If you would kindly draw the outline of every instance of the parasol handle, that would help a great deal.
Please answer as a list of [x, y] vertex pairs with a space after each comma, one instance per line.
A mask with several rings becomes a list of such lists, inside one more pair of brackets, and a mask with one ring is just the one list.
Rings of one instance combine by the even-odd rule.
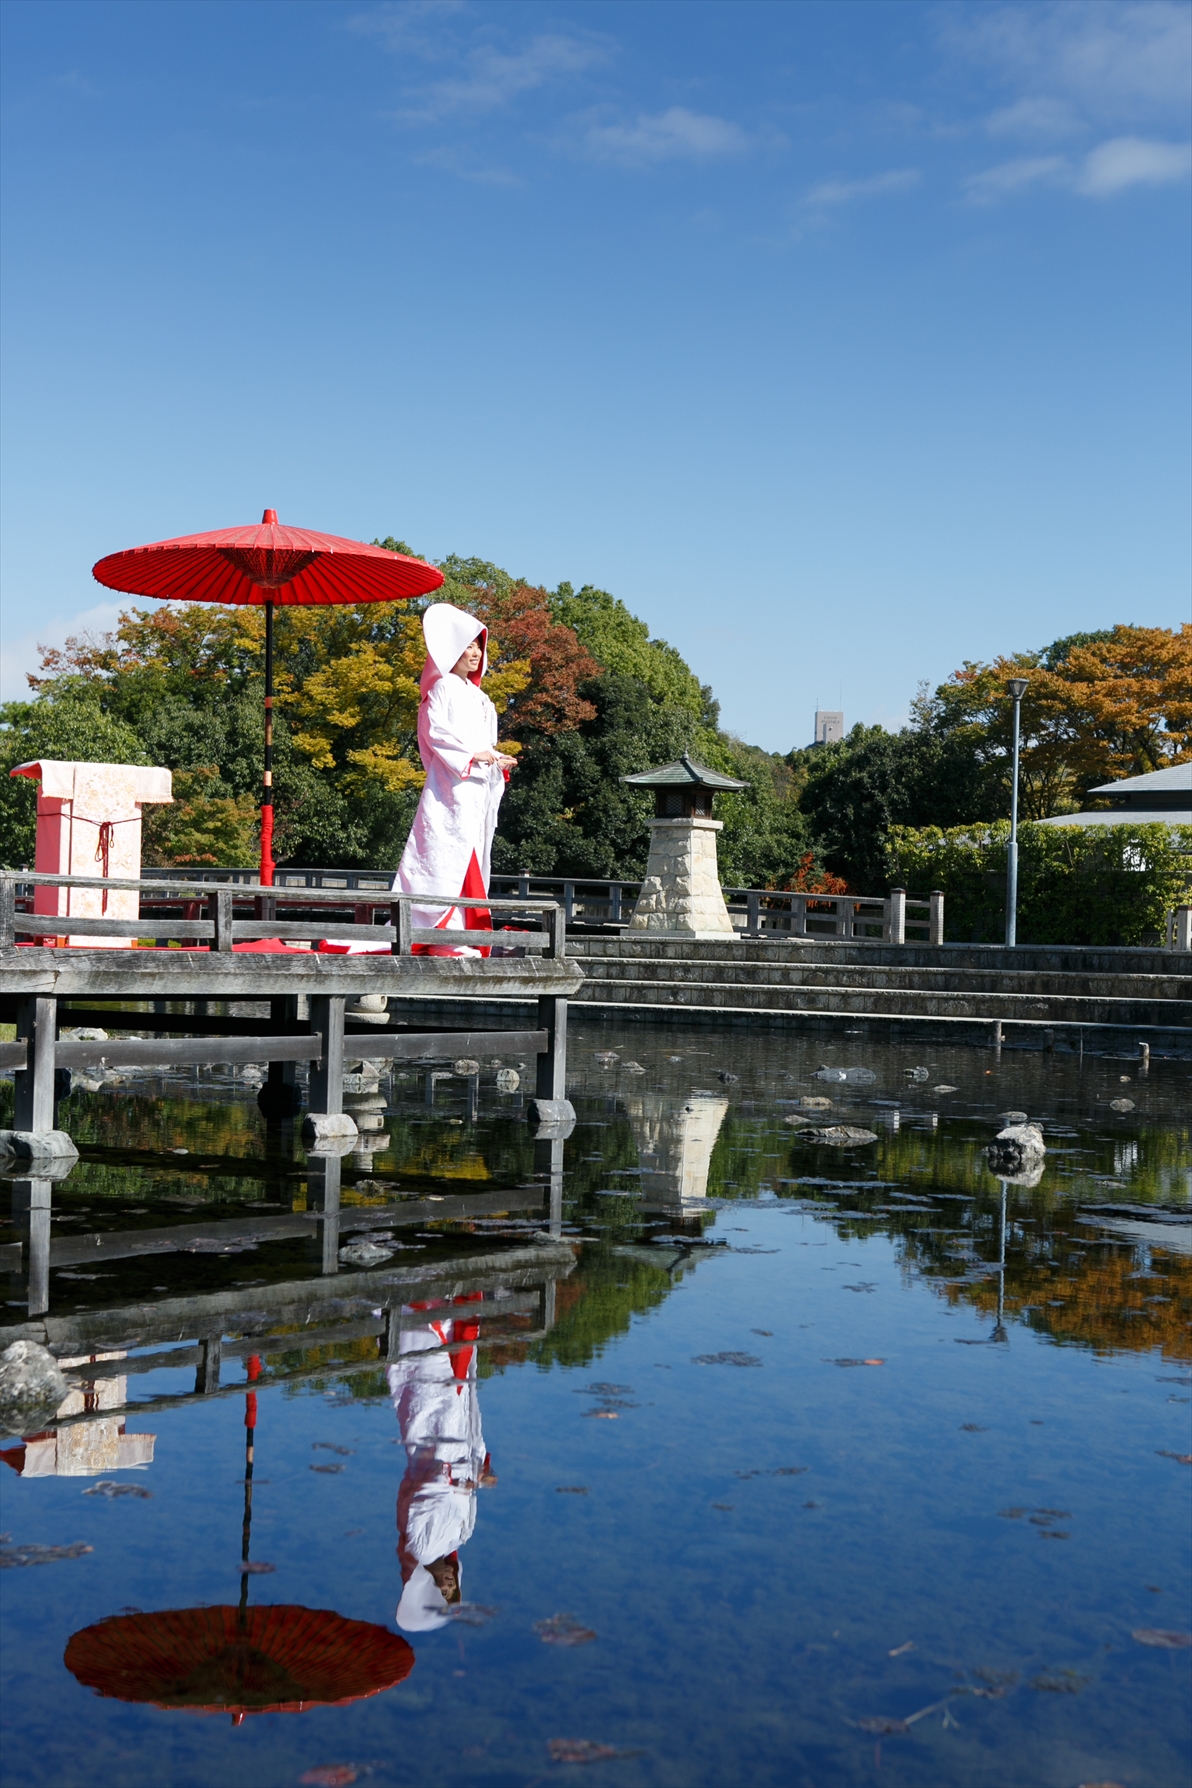
[[[244, 1489], [244, 1511], [242, 1529], [242, 1565], [249, 1562], [252, 1508], [252, 1485], [254, 1465], [254, 1440], [257, 1417], [257, 1394], [250, 1390], [246, 1395], [245, 1426], [246, 1431]], [[241, 1578], [241, 1592], [238, 1612], [241, 1626], [245, 1625], [247, 1613], [249, 1573], [243, 1570]], [[260, 1357], [252, 1354], [247, 1361], [247, 1379], [252, 1384], [258, 1379], [261, 1369]]]
[[261, 810], [260, 863], [259, 877], [261, 886], [272, 886], [274, 878], [273, 841], [273, 796], [272, 779], [273, 757], [273, 648], [274, 604], [272, 597], [265, 599], [265, 725], [263, 786]]

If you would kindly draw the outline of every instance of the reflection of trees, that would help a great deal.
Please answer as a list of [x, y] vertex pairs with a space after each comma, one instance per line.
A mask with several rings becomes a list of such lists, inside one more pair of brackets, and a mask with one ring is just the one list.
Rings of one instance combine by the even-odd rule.
[[[1142, 1277], [1134, 1248], [1103, 1244], [1090, 1246], [1076, 1258], [1060, 1253], [1060, 1244], [1076, 1245], [1065, 1232], [1056, 1228], [1045, 1239], [1048, 1246], [1032, 1258], [1028, 1249], [1007, 1258], [1005, 1310], [1032, 1328], [1060, 1342], [1075, 1343], [1108, 1351], [1148, 1351], [1159, 1348], [1166, 1359], [1192, 1361], [1192, 1259], [1156, 1248], [1151, 1250], [1151, 1272]], [[950, 1284], [942, 1289], [952, 1305], [967, 1303], [987, 1315], [996, 1309], [997, 1289], [993, 1281], [969, 1285]]]
[[656, 1265], [612, 1249], [586, 1246], [572, 1275], [557, 1284], [555, 1325], [548, 1337], [524, 1347], [495, 1348], [481, 1358], [481, 1376], [509, 1365], [531, 1362], [545, 1368], [556, 1362], [565, 1366], [588, 1366], [599, 1357], [608, 1343], [629, 1330], [633, 1317], [658, 1307], [682, 1277], [684, 1268], [671, 1275], [663, 1264]]

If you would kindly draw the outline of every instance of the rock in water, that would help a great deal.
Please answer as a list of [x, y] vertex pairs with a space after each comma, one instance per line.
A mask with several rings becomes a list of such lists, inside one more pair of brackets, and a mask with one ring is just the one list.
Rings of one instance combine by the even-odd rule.
[[816, 1126], [804, 1124], [803, 1120], [790, 1116], [785, 1121], [791, 1125], [801, 1125], [799, 1133], [802, 1140], [830, 1146], [841, 1147], [867, 1145], [878, 1141], [876, 1133], [863, 1128], [839, 1124]]
[[460, 1057], [453, 1062], [453, 1071], [455, 1075], [462, 1077], [472, 1077], [480, 1072], [480, 1062], [473, 1058]]
[[33, 1341], [17, 1340], [0, 1355], [0, 1431], [15, 1434], [34, 1431], [53, 1415], [69, 1393], [69, 1385], [53, 1355], [44, 1347]]
[[996, 1173], [1012, 1175], [1026, 1171], [1041, 1163], [1046, 1152], [1046, 1147], [1040, 1127], [1034, 1123], [1008, 1124], [988, 1146], [987, 1154], [991, 1169]]
[[505, 1094], [511, 1094], [517, 1092], [520, 1087], [520, 1074], [514, 1069], [500, 1068], [496, 1076], [496, 1084], [498, 1092]]
[[873, 1070], [861, 1066], [846, 1068], [839, 1068], [825, 1065], [816, 1071], [813, 1077], [821, 1081], [858, 1085], [875, 1083], [877, 1077]]
[[339, 1250], [338, 1260], [344, 1264], [363, 1267], [379, 1265], [393, 1258], [394, 1248], [367, 1240], [348, 1244]]

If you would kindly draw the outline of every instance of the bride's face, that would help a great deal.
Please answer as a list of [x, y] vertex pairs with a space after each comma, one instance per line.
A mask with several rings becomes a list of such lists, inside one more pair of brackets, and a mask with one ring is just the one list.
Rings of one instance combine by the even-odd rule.
[[478, 669], [482, 661], [483, 653], [479, 640], [474, 640], [465, 649], [458, 660], [452, 668], [452, 673], [466, 680]]

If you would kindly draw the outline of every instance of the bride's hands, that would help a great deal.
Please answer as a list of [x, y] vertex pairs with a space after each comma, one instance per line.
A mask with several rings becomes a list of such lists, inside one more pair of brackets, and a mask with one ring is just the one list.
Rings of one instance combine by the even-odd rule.
[[502, 770], [511, 769], [516, 763], [516, 758], [493, 748], [487, 748], [475, 754], [474, 761], [481, 764], [499, 766]]

